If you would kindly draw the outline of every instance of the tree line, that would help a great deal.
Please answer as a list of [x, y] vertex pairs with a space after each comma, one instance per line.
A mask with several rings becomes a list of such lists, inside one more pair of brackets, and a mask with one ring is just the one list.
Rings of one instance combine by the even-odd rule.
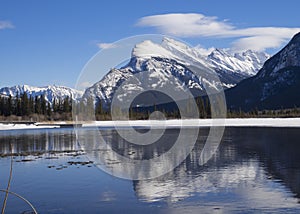
[[[32, 96], [24, 93], [15, 97], [9, 96], [0, 96], [0, 120], [20, 120], [45, 121], [72, 120], [72, 97], [66, 97], [63, 99], [54, 99], [52, 104], [46, 100], [45, 95], [37, 96]], [[78, 120], [111, 120], [111, 110], [109, 106], [104, 107], [100, 99], [95, 104], [93, 99], [91, 97], [84, 101], [82, 100], [76, 103], [75, 107], [78, 114]], [[162, 112], [166, 119], [180, 119], [181, 117], [178, 106], [169, 104], [170, 105], [157, 105], [153, 104], [153, 106], [147, 107], [137, 107], [131, 106], [128, 113], [131, 120], [143, 120], [148, 119], [153, 112], [158, 111]], [[258, 110], [257, 108], [250, 111], [236, 110], [234, 111], [229, 109], [227, 112], [227, 118], [239, 118], [290, 117], [300, 117], [300, 109], [296, 107], [290, 109], [268, 110]], [[194, 99], [196, 104], [199, 118], [211, 118], [211, 108], [209, 99], [206, 97], [193, 97], [184, 101], [186, 104], [183, 110], [188, 117], [186, 118], [196, 118], [192, 113], [196, 110], [191, 108], [191, 99]], [[126, 114], [121, 108], [113, 110], [120, 113], [120, 120]]]
[[48, 120], [67, 120], [71, 119], [72, 104], [72, 100], [69, 96], [63, 99], [54, 99], [52, 105], [46, 100], [45, 95], [38, 96], [34, 96], [28, 95], [25, 91], [25, 93], [19, 95], [18, 93], [16, 97], [8, 96], [0, 96], [0, 115], [2, 119], [9, 119], [13, 120], [15, 119], [39, 121]]

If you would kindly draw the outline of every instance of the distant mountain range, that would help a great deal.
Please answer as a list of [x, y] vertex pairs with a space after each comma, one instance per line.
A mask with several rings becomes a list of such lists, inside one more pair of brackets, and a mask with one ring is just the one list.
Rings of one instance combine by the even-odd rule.
[[46, 101], [51, 103], [52, 104], [54, 100], [64, 99], [64, 98], [68, 97], [74, 100], [80, 99], [83, 93], [83, 92], [67, 87], [63, 86], [57, 86], [53, 85], [51, 86], [37, 87], [25, 85], [18, 85], [16, 86], [0, 88], [0, 96], [9, 96], [16, 97], [21, 95], [25, 93], [29, 96], [35, 97], [40, 96], [44, 96]]
[[[135, 78], [135, 74], [144, 72], [148, 72], [148, 75], [152, 77], [147, 80], [149, 85], [154, 89], [162, 88], [166, 82], [171, 83], [174, 87], [181, 88], [182, 84], [191, 90], [194, 95], [198, 96], [202, 94], [206, 87], [213, 87], [219, 90], [223, 88], [228, 88], [232, 87], [242, 80], [250, 77], [256, 74], [263, 64], [269, 57], [267, 53], [256, 52], [249, 50], [242, 53], [232, 53], [231, 51], [222, 49], [215, 49], [208, 55], [201, 54], [196, 48], [192, 48], [178, 41], [168, 38], [164, 38], [160, 44], [154, 43], [150, 41], [145, 41], [136, 45], [133, 49], [130, 62], [126, 65], [119, 69], [115, 68], [111, 70], [98, 82], [86, 90], [83, 96], [84, 100], [91, 96], [96, 101], [101, 101], [101, 103], [108, 106], [111, 102], [116, 90], [121, 86], [128, 93], [142, 91], [143, 87], [138, 79], [131, 81], [130, 86], [121, 84], [130, 78]], [[220, 81], [213, 80], [202, 74], [195, 74], [190, 65], [191, 63], [205, 67], [208, 67], [216, 71]], [[174, 81], [171, 77], [176, 77]]]
[[[201, 94], [207, 86], [225, 90], [226, 99], [228, 108], [235, 110], [241, 109], [245, 111], [253, 110], [254, 108], [263, 109], [274, 109], [300, 107], [300, 32], [292, 38], [292, 39], [282, 50], [270, 58], [266, 53], [255, 52], [249, 50], [242, 53], [232, 53], [230, 50], [218, 49], [213, 50], [210, 54], [204, 55], [195, 48], [191, 48], [180, 42], [165, 37], [160, 44], [154, 43], [150, 41], [145, 41], [136, 45], [133, 49], [131, 59], [126, 65], [120, 68], [111, 69], [101, 80], [89, 88], [82, 92], [63, 86], [56, 86], [34, 87], [26, 85], [0, 88], [0, 96], [10, 96], [15, 97], [25, 92], [33, 97], [38, 96], [45, 96], [46, 100], [51, 103], [56, 99], [62, 99], [68, 96], [74, 100], [82, 98], [92, 97], [95, 102], [101, 101], [103, 105], [109, 106], [118, 87], [126, 87], [126, 93], [130, 93], [142, 90], [139, 80], [129, 85], [122, 85], [123, 82], [134, 77], [136, 73], [148, 72], [148, 76], [152, 76], [147, 82], [155, 89], [158, 89], [173, 78], [179, 80], [171, 83], [174, 87], [182, 87], [183, 84], [190, 89], [195, 96]], [[213, 81], [206, 76], [195, 74], [187, 61], [213, 69], [217, 74], [221, 82], [217, 82]]]
[[226, 91], [226, 98], [228, 107], [236, 110], [240, 108], [246, 111], [256, 108], [261, 109], [272, 109], [289, 108], [300, 107], [300, 33], [297, 33], [292, 39], [284, 48], [268, 60], [265, 63], [261, 70], [254, 76], [240, 82], [237, 86]]

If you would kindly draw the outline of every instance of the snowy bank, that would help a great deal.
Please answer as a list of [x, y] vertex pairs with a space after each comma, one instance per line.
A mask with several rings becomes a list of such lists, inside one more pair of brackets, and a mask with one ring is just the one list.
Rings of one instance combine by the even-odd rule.
[[300, 118], [231, 118], [229, 119], [196, 119], [174, 120], [139, 120], [133, 121], [135, 120], [129, 121], [97, 121], [92, 123], [84, 124], [83, 123], [83, 127], [92, 127], [96, 126], [101, 127], [126, 127], [131, 126], [140, 127], [138, 126], [147, 127], [205, 127], [216, 126], [239, 127], [300, 127]]
[[[172, 128], [181, 127], [208, 127], [215, 126], [238, 127], [300, 127], [300, 118], [232, 118], [228, 119], [196, 119], [174, 120], [142, 120], [120, 121], [98, 121], [87, 123], [83, 123], [82, 127], [131, 127], [129, 126], [138, 127], [152, 127], [161, 128], [168, 127]], [[7, 130], [30, 129], [60, 128], [60, 126], [51, 125], [43, 124], [42, 126], [38, 124], [32, 124], [28, 125], [24, 124], [4, 124], [0, 123], [0, 130]], [[55, 124], [67, 124], [64, 122], [58, 122]]]
[[24, 124], [11, 124], [13, 123], [6, 124], [0, 123], [0, 130], [12, 130], [29, 129], [37, 129], [54, 128], [59, 128], [59, 126], [38, 126], [34, 124], [28, 124], [30, 125]]

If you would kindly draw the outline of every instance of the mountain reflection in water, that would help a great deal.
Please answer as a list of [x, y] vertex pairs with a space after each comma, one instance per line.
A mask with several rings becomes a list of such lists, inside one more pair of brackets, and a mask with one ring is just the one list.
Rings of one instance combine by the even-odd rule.
[[[154, 179], [132, 181], [136, 197], [141, 201], [148, 203], [164, 202], [171, 203], [170, 210], [174, 209], [180, 213], [183, 209], [180, 204], [184, 202], [184, 207], [190, 210], [197, 209], [205, 204], [223, 208], [231, 211], [239, 208], [244, 209], [299, 209], [300, 189], [300, 155], [299, 128], [250, 128], [226, 128], [223, 139], [218, 151], [212, 159], [203, 166], [198, 165], [200, 154], [207, 136], [209, 129], [201, 129], [196, 144], [190, 155], [177, 167], [163, 176]], [[80, 150], [73, 129], [64, 129], [60, 130], [46, 130], [10, 132], [0, 132], [0, 156], [10, 155], [10, 144], [13, 144], [13, 153], [24, 155], [31, 155], [47, 153], [57, 151], [75, 151]], [[145, 146], [138, 146], [127, 142], [119, 136], [115, 130], [111, 129], [100, 130], [100, 132], [106, 142], [113, 150], [119, 154], [135, 160], [148, 159], [159, 156], [170, 149], [178, 135], [178, 129], [167, 129], [164, 134], [156, 144]], [[92, 133], [99, 130], [86, 130]], [[149, 168], [150, 171], [156, 168]]]

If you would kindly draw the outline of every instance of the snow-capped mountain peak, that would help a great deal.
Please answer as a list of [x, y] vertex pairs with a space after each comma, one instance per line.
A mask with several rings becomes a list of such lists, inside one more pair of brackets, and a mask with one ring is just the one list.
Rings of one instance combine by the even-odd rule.
[[263, 65], [266, 60], [270, 57], [268, 54], [261, 52], [256, 52], [249, 50], [248, 50], [244, 52], [236, 53], [232, 53], [231, 50], [221, 49], [215, 49], [212, 53], [208, 55], [207, 60], [211, 62], [216, 69], [225, 70], [236, 73], [242, 73], [246, 75], [251, 76], [255, 75], [258, 71]]
[[203, 55], [196, 47], [194, 48], [190, 47], [182, 42], [166, 37], [165, 37], [160, 44], [147, 40], [140, 43], [135, 46], [132, 51], [132, 57], [139, 58], [146, 58], [157, 57], [164, 58], [173, 59], [183, 64], [196, 63], [200, 63], [200, 64], [222, 72], [238, 73], [246, 77], [252, 76], [256, 74], [263, 64], [270, 56], [263, 52], [258, 52], [249, 50], [242, 52], [234, 52], [229, 49], [223, 49], [215, 48], [211, 53], [207, 55]]
[[[284, 48], [265, 62], [263, 66], [255, 76], [240, 83], [235, 87], [226, 92], [227, 102], [230, 108], [235, 109], [242, 109], [248, 111], [255, 109], [271, 109], [294, 108], [300, 106], [300, 97], [298, 92], [300, 84], [300, 33], [297, 33], [292, 39]], [[257, 60], [258, 61], [264, 58], [264, 56], [248, 50], [244, 55], [245, 58], [249, 57], [253, 60]]]
[[162, 41], [161, 46], [168, 50], [174, 54], [176, 55], [177, 59], [181, 60], [185, 62], [198, 64], [199, 62], [201, 65], [205, 65], [211, 67], [211, 66], [206, 60], [206, 56], [201, 55], [201, 54], [197, 49], [189, 47], [189, 46], [179, 41], [165, 37]]
[[[85, 98], [92, 97], [96, 102], [100, 100], [105, 105], [109, 105], [118, 87], [129, 87], [125, 91], [129, 93], [141, 90], [141, 85], [135, 83], [128, 86], [121, 86], [124, 81], [134, 77], [136, 73], [144, 72], [148, 72], [150, 77], [149, 82], [154, 88], [158, 88], [163, 85], [167, 80], [169, 84], [174, 76], [177, 82], [172, 83], [176, 89], [183, 85], [193, 90], [197, 94], [202, 94], [205, 87], [204, 85], [219, 89], [232, 87], [241, 80], [254, 75], [262, 67], [263, 63], [268, 57], [265, 53], [262, 54], [250, 51], [243, 53], [232, 53], [228, 50], [224, 49], [215, 49], [208, 55], [204, 55], [196, 48], [190, 47], [184, 43], [170, 38], [163, 38], [161, 42], [157, 43], [149, 40], [136, 44], [132, 51], [131, 59], [128, 64], [119, 69], [115, 68], [111, 70], [98, 82], [86, 90], [83, 96]], [[207, 72], [212, 69], [217, 73], [220, 81], [210, 80], [206, 74], [196, 74], [190, 68], [196, 65], [202, 68], [207, 68]]]
[[68, 97], [74, 100], [78, 99], [82, 96], [83, 92], [67, 87], [63, 86], [50, 85], [48, 86], [38, 87], [26, 85], [18, 85], [16, 86], [0, 88], [0, 95], [16, 97], [21, 95], [25, 93], [29, 96], [35, 97], [40, 96], [44, 96], [46, 101], [51, 103], [52, 104], [54, 100], [60, 100], [65, 98]]
[[145, 58], [156, 57], [167, 58], [176, 59], [177, 57], [169, 51], [160, 45], [158, 44], [156, 44], [149, 40], [145, 40], [147, 41], [143, 41], [142, 43], [136, 44], [132, 51], [132, 57], [147, 57]]
[[162, 41], [161, 46], [173, 52], [174, 51], [182, 54], [191, 56], [197, 59], [203, 57], [196, 49], [192, 48], [187, 45], [183, 43], [170, 38], [165, 37]]

